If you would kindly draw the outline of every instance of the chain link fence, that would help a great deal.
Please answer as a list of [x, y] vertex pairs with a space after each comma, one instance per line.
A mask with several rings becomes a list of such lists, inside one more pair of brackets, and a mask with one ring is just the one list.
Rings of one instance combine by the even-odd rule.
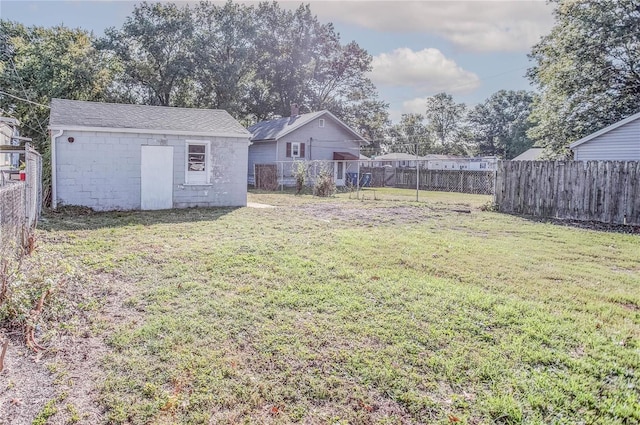
[[[383, 187], [415, 189], [419, 178], [419, 190], [441, 191], [489, 195], [494, 193], [495, 177], [494, 162], [465, 161], [458, 159], [448, 163], [444, 160], [434, 161], [421, 160], [413, 161], [379, 161], [375, 160], [331, 161], [303, 161], [306, 165], [306, 184], [311, 187], [321, 171], [332, 173], [335, 183], [339, 187], [353, 187], [358, 184], [362, 187]], [[254, 174], [249, 176], [249, 180], [257, 189], [274, 190], [296, 186], [295, 172], [298, 161], [280, 161], [270, 164], [255, 164]]]
[[0, 257], [11, 256], [18, 256], [33, 243], [33, 232], [37, 224], [38, 219], [41, 213], [42, 195], [42, 157], [28, 144], [22, 153], [14, 152], [12, 154], [24, 156], [24, 169], [19, 171], [9, 171], [0, 173], [0, 223]]

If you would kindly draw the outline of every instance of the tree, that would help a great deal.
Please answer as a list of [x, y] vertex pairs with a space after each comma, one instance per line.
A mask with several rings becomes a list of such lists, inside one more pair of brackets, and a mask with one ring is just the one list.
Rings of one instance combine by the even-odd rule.
[[247, 111], [244, 102], [250, 89], [255, 72], [256, 50], [253, 42], [256, 36], [256, 30], [251, 9], [230, 1], [219, 7], [214, 3], [202, 2], [193, 10], [194, 24], [194, 67], [192, 76], [196, 86], [196, 105], [202, 107], [224, 109], [236, 116], [245, 115]]
[[98, 46], [121, 64], [122, 70], [117, 85], [122, 101], [163, 105], [190, 106], [226, 109], [247, 125], [276, 116], [288, 116], [293, 103], [300, 104], [302, 112], [327, 109], [369, 138], [388, 121], [387, 104], [379, 100], [375, 87], [367, 75], [371, 68], [372, 57], [354, 42], [343, 45], [331, 24], [321, 24], [308, 5], [302, 5], [294, 10], [285, 10], [276, 2], [263, 2], [254, 6], [235, 3], [229, 0], [224, 5], [202, 2], [193, 8], [167, 3], [143, 3], [135, 7], [133, 14], [118, 31], [111, 27]]
[[526, 91], [513, 91], [501, 90], [491, 95], [486, 101], [471, 110], [468, 116], [473, 141], [476, 145], [479, 154], [486, 155], [498, 156], [504, 159], [511, 159], [530, 148], [533, 143], [527, 136], [526, 132], [531, 126], [529, 120], [533, 99], [533, 94]]
[[427, 127], [430, 136], [434, 143], [433, 149], [439, 153], [463, 155], [468, 155], [470, 151], [468, 144], [469, 140], [468, 129], [466, 125], [466, 105], [463, 103], [455, 103], [452, 96], [446, 93], [440, 93], [427, 99], [425, 119], [426, 117]]
[[389, 127], [387, 136], [384, 147], [387, 152], [393, 152], [406, 153], [423, 156], [429, 153], [433, 153], [433, 146], [429, 135], [429, 131], [424, 121], [424, 116], [420, 114], [403, 114], [399, 123]]
[[108, 52], [122, 64], [122, 72], [119, 83], [124, 90], [123, 96], [124, 100], [146, 104], [168, 106], [189, 106], [193, 101], [193, 88], [190, 77], [193, 71], [193, 22], [189, 7], [179, 7], [171, 3], [143, 3], [135, 6], [132, 16], [127, 18], [122, 29], [108, 28], [105, 32], [106, 36], [97, 43], [100, 49]]
[[114, 71], [113, 64], [93, 47], [93, 36], [86, 31], [58, 26], [52, 28], [28, 27], [9, 21], [0, 21], [0, 80], [2, 88], [0, 95], [0, 107], [2, 114], [12, 116], [19, 119], [23, 135], [31, 137], [36, 148], [43, 154], [45, 182], [47, 182], [50, 174], [49, 151], [47, 128], [49, 116], [48, 106], [52, 97], [59, 98], [96, 101], [108, 99]]
[[640, 110], [640, 8], [637, 0], [583, 0], [573, 1], [551, 0], [557, 5], [554, 12], [556, 23], [550, 34], [546, 35], [533, 49], [529, 57], [536, 63], [528, 72], [528, 78], [540, 89], [540, 96], [535, 99], [531, 118], [535, 124], [528, 133], [537, 145], [544, 146], [553, 156], [564, 156], [568, 154], [568, 144]]

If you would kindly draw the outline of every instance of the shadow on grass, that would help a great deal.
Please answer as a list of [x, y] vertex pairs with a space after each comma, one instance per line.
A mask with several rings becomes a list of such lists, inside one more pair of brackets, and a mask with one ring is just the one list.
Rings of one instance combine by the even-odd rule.
[[530, 222], [550, 224], [558, 226], [599, 231], [604, 232], [640, 235], [640, 226], [600, 222], [589, 220], [563, 219], [558, 218], [542, 217], [495, 211], [499, 213], [521, 218]]
[[214, 221], [240, 208], [241, 207], [196, 207], [192, 208], [146, 211], [119, 211], [97, 212], [85, 207], [69, 207], [60, 207], [57, 211], [49, 210], [44, 212], [38, 226], [41, 230], [50, 231], [79, 230], [91, 230], [103, 228], [110, 228], [139, 225], [146, 226], [158, 224], [183, 223], [202, 221]]

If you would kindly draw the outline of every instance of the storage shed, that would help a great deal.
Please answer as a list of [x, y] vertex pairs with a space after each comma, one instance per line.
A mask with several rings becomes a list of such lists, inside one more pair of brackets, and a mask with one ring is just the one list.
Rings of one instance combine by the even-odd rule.
[[619, 161], [640, 161], [640, 112], [613, 124], [601, 130], [583, 138], [571, 144], [570, 148], [574, 153], [574, 159], [580, 161], [600, 160]]
[[246, 206], [246, 174], [250, 133], [224, 110], [218, 110], [104, 103], [56, 99], [52, 99], [50, 119], [52, 178], [52, 206], [65, 205], [77, 205], [90, 207], [96, 210], [164, 209], [203, 206]]

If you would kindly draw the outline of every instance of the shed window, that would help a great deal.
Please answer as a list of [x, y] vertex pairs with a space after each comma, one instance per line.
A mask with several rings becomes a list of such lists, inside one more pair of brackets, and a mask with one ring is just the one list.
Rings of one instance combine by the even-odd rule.
[[188, 184], [205, 184], [209, 183], [209, 173], [210, 165], [209, 150], [210, 143], [207, 141], [186, 141], [186, 171], [185, 182]]
[[321, 128], [325, 127], [325, 119], [319, 119], [319, 127]]

